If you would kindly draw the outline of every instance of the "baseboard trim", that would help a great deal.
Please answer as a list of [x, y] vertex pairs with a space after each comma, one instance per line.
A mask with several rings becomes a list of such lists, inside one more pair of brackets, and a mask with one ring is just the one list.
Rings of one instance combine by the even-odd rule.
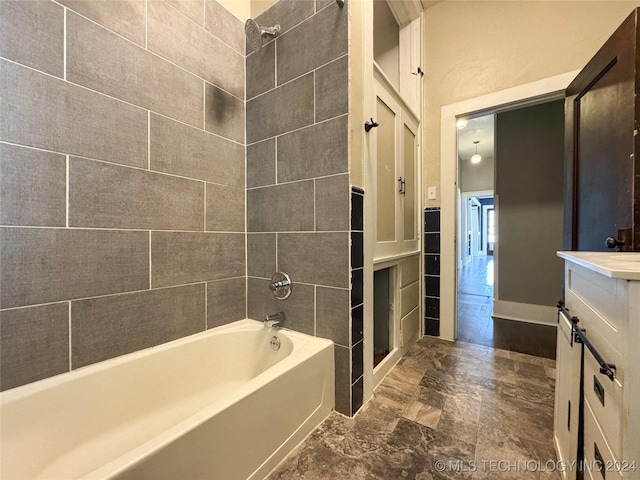
[[511, 320], [529, 323], [552, 326], [557, 326], [557, 311], [556, 307], [505, 301], [494, 300], [492, 317], [495, 318]]

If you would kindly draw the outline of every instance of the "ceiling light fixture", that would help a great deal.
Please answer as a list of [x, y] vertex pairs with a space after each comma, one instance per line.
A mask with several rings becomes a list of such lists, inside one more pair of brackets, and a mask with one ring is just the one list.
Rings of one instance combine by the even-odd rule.
[[462, 129], [466, 127], [467, 125], [467, 120], [463, 119], [458, 119], [456, 123], [458, 129]]
[[475, 141], [472, 143], [474, 143], [476, 148], [475, 153], [471, 158], [471, 163], [476, 164], [480, 163], [481, 159], [482, 159], [481, 155], [479, 155], [477, 150], [479, 141]]

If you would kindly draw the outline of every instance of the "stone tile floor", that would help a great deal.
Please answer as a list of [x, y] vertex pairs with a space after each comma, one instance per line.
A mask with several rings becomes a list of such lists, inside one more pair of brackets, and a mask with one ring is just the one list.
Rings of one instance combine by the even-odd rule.
[[334, 413], [274, 470], [268, 479], [446, 479], [561, 479], [560, 475], [547, 461], [556, 462], [552, 438], [555, 366], [555, 360], [460, 342], [453, 343], [431, 337], [424, 337], [413, 346], [408, 353], [375, 390], [373, 398], [352, 419]]

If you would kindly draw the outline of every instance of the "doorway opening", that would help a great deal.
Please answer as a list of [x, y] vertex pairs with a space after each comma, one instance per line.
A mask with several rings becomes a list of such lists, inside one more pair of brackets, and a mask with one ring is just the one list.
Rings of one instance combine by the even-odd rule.
[[481, 340], [485, 342], [493, 337], [494, 263], [493, 255], [496, 244], [496, 221], [494, 200], [495, 154], [495, 115], [488, 114], [469, 119], [459, 119], [457, 123], [458, 181], [459, 208], [458, 213], [458, 239], [457, 304], [457, 338], [462, 341], [474, 343]]
[[[440, 260], [441, 267], [440, 282], [440, 337], [450, 340], [456, 340], [457, 322], [456, 308], [457, 298], [457, 260], [459, 240], [457, 229], [457, 213], [460, 198], [457, 192], [458, 165], [456, 161], [457, 155], [457, 137], [456, 118], [471, 118], [485, 113], [496, 112], [540, 103], [548, 100], [564, 98], [564, 90], [579, 72], [577, 70], [455, 103], [443, 106], [441, 112], [441, 190], [442, 194], [441, 205], [441, 221], [440, 230], [443, 238], [454, 238], [455, 242], [442, 242]], [[499, 224], [499, 214], [495, 217]]]

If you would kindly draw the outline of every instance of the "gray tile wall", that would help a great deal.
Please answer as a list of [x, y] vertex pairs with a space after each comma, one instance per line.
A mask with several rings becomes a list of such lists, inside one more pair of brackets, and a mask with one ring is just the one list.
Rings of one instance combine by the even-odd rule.
[[242, 23], [213, 0], [142, 1], [138, 0], [45, 0], [39, 1], [0, 2], [0, 194], [0, 389], [4, 390], [246, 317], [244, 36]]
[[[264, 315], [284, 311], [287, 315], [287, 327], [306, 333], [332, 339], [336, 344], [336, 408], [344, 414], [351, 415], [351, 394], [350, 230], [350, 190], [348, 168], [348, 83], [347, 30], [348, 8], [339, 8], [336, 2], [318, 4], [313, 0], [281, 0], [255, 20], [263, 26], [281, 25], [281, 34], [258, 51], [249, 54], [246, 61], [247, 211], [248, 316], [262, 321]], [[268, 288], [268, 280], [276, 270], [286, 271], [294, 283], [292, 297], [283, 301], [275, 300]]]

